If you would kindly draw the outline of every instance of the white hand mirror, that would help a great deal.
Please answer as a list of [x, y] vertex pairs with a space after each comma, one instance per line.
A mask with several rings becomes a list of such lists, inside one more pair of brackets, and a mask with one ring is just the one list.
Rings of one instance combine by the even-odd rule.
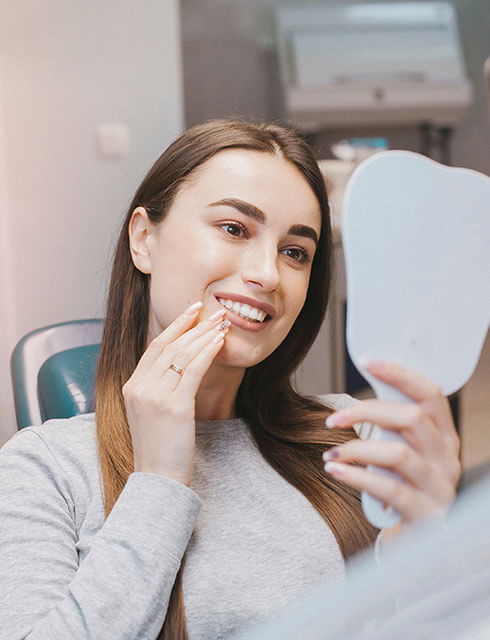
[[[389, 151], [376, 154], [359, 165], [348, 182], [344, 198], [342, 235], [346, 265], [347, 287], [347, 348], [356, 367], [372, 386], [378, 398], [391, 401], [410, 402], [403, 394], [373, 377], [359, 364], [363, 357], [393, 361], [412, 369], [439, 384], [446, 396], [455, 392], [469, 379], [477, 363], [490, 321], [490, 178], [473, 170], [447, 167], [416, 153], [405, 151]], [[377, 527], [389, 527], [397, 523], [400, 517], [391, 507], [385, 508], [379, 500], [363, 492], [362, 503], [366, 517]], [[391, 439], [397, 437], [376, 427], [374, 438]]]

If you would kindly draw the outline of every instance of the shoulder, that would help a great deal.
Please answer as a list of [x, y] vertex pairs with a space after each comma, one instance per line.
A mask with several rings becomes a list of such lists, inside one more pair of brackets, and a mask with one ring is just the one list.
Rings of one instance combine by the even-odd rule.
[[23, 446], [38, 445], [40, 449], [46, 448], [60, 454], [66, 450], [81, 449], [86, 450], [96, 448], [96, 434], [95, 413], [90, 413], [62, 419], [52, 419], [38, 426], [32, 426], [21, 429], [10, 438], [1, 450], [12, 450]]
[[[349, 407], [360, 402], [361, 401], [345, 393], [339, 394], [324, 394], [316, 397], [317, 400], [327, 407], [335, 411], [338, 411]], [[372, 434], [374, 425], [365, 422], [353, 425], [355, 430], [360, 439], [369, 439]]]
[[28, 467], [42, 468], [52, 473], [70, 476], [81, 474], [85, 476], [98, 470], [98, 457], [95, 418], [95, 413], [71, 417], [67, 419], [60, 419], [50, 420], [39, 426], [27, 427], [17, 432], [0, 450], [0, 467], [4, 468], [13, 464]]

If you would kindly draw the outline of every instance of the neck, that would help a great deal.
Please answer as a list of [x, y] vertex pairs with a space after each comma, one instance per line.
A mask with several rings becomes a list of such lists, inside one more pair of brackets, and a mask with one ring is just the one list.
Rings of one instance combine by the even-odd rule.
[[234, 406], [237, 393], [245, 372], [245, 368], [224, 366], [217, 364], [213, 364], [207, 372], [202, 381], [196, 397], [196, 420], [225, 420], [234, 417]]

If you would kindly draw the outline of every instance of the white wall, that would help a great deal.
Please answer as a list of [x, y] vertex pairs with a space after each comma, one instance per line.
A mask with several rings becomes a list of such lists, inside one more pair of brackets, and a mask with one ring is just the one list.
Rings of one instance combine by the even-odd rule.
[[[182, 129], [182, 88], [178, 0], [145, 0], [144, 4], [126, 0], [47, 0], [43, 2], [0, 0], [0, 262], [1, 307], [0, 313], [0, 444], [16, 430], [8, 362], [13, 345], [27, 332], [43, 325], [78, 318], [103, 316], [105, 292], [114, 237], [134, 191], [146, 171], [163, 149]], [[120, 160], [99, 156], [95, 135], [99, 124], [126, 123], [130, 134], [129, 154]]]

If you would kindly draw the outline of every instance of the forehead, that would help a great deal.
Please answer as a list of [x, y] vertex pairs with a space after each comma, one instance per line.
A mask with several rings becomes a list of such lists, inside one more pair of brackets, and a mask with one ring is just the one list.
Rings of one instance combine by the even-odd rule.
[[296, 166], [281, 156], [270, 153], [241, 149], [227, 149], [216, 154], [195, 170], [181, 189], [176, 199], [182, 204], [189, 203], [207, 205], [226, 198], [238, 198], [254, 205], [263, 211], [268, 220], [283, 220], [289, 224], [293, 222], [312, 226], [319, 234], [321, 223], [321, 215], [319, 203], [311, 187]]

